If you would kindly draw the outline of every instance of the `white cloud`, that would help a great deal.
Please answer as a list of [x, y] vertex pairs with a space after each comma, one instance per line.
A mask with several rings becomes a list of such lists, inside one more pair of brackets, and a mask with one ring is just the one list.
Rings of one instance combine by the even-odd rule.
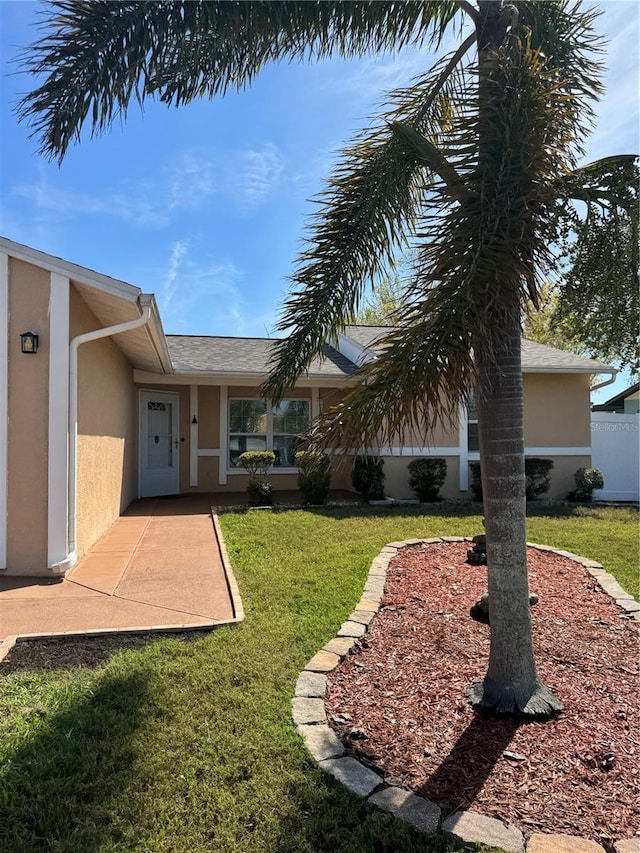
[[283, 175], [285, 168], [283, 157], [277, 146], [272, 143], [266, 143], [257, 147], [242, 151], [239, 155], [237, 164], [233, 165], [229, 176], [238, 175], [230, 178], [229, 185], [230, 192], [237, 198], [241, 209], [249, 212], [259, 206], [279, 183]]
[[181, 154], [171, 166], [169, 170], [169, 205], [172, 210], [177, 209], [200, 207], [217, 192], [215, 177], [217, 169], [213, 159], [207, 158], [192, 151], [186, 151]]
[[161, 286], [161, 291], [158, 297], [159, 305], [162, 315], [167, 312], [176, 292], [177, 282], [181, 262], [188, 250], [188, 243], [185, 241], [177, 241], [172, 244], [171, 249], [168, 268]]
[[12, 184], [7, 197], [28, 202], [32, 217], [75, 219], [80, 216], [108, 217], [118, 219], [138, 228], [151, 230], [166, 227], [176, 220], [180, 212], [201, 210], [216, 196], [220, 202], [227, 202], [242, 213], [253, 211], [266, 201], [272, 191], [279, 183], [285, 171], [284, 159], [274, 143], [265, 143], [233, 153], [220, 151], [207, 155], [197, 150], [184, 151], [170, 161], [154, 167], [148, 165], [131, 178], [104, 191], [98, 188], [89, 191], [59, 184], [57, 175], [52, 178], [40, 168], [37, 180]]
[[167, 333], [190, 334], [241, 334], [237, 329], [244, 324], [244, 304], [239, 285], [242, 280], [242, 273], [231, 260], [224, 259], [220, 260], [207, 256], [195, 256], [191, 246], [187, 240], [178, 240], [171, 243], [167, 265], [157, 295], [162, 317]]

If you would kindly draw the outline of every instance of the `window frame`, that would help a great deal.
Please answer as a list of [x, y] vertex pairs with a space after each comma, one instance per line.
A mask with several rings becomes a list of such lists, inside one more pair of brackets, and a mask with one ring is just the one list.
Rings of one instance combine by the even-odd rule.
[[[245, 469], [231, 464], [231, 438], [238, 436], [249, 436], [253, 435], [266, 438], [266, 450], [273, 452], [274, 442], [274, 437], [281, 437], [290, 438], [300, 434], [280, 432], [274, 432], [274, 411], [275, 407], [272, 400], [256, 397], [233, 396], [228, 398], [227, 405], [227, 444], [226, 465], [228, 474], [246, 474]], [[240, 433], [231, 431], [231, 404], [238, 401], [247, 402], [264, 402], [266, 409], [266, 433]], [[312, 416], [312, 397], [289, 397], [281, 399], [280, 404], [292, 402], [303, 402], [307, 404], [308, 416], [308, 424], [311, 424]], [[270, 474], [287, 473], [296, 473], [299, 469], [294, 465], [273, 465], [269, 470]]]
[[[479, 459], [479, 437], [477, 429], [478, 425], [477, 405], [475, 398], [475, 392], [472, 390], [469, 395], [466, 408], [466, 435], [467, 453], [470, 459]], [[471, 441], [472, 437], [469, 428], [470, 425], [475, 425], [474, 435], [473, 437], [478, 447], [471, 449]]]

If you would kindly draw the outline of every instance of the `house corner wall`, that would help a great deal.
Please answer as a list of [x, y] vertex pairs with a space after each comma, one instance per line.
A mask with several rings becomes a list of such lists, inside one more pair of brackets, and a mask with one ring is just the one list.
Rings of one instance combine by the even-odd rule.
[[[78, 442], [77, 459], [78, 479], [77, 502], [77, 536], [76, 547], [78, 558], [82, 557], [137, 495], [137, 465], [136, 402], [131, 365], [109, 337], [81, 344], [78, 351]], [[70, 297], [70, 338], [103, 327], [72, 286]]]
[[554, 464], [549, 492], [544, 495], [544, 499], [563, 499], [575, 486], [573, 475], [578, 468], [591, 466], [591, 431], [590, 376], [585, 373], [530, 373], [524, 375], [524, 419], [526, 456], [551, 459]]
[[[7, 365], [6, 540], [6, 573], [18, 575], [47, 575], [48, 552], [49, 371], [50, 351], [49, 307], [50, 297], [50, 277], [48, 272], [21, 260], [9, 257], [7, 265], [7, 304], [8, 310]], [[22, 354], [20, 334], [27, 331], [34, 331], [40, 336], [37, 354]]]

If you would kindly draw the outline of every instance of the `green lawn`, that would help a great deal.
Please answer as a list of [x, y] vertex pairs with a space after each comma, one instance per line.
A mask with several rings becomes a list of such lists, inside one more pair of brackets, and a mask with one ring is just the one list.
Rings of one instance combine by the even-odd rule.
[[[426, 839], [379, 813], [373, 813], [318, 769], [306, 753], [290, 719], [290, 701], [299, 669], [335, 632], [359, 598], [370, 561], [385, 542], [404, 538], [475, 534], [482, 529], [476, 509], [443, 507], [428, 515], [412, 510], [386, 509], [227, 513], [221, 524], [247, 612], [245, 623], [193, 639], [161, 639], [141, 649], [118, 651], [100, 665], [7, 675], [0, 679], [0, 851], [87, 853], [113, 851], [201, 851], [227, 853], [343, 853], [449, 850], [445, 841]], [[638, 560], [637, 511], [623, 509], [541, 508], [531, 512], [529, 539], [565, 548], [603, 562], [629, 589], [636, 589]]]

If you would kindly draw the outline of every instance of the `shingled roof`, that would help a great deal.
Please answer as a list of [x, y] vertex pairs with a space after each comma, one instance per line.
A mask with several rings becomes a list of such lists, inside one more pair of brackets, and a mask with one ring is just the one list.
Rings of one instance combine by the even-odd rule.
[[[176, 373], [199, 373], [249, 374], [262, 377], [268, 373], [271, 355], [276, 339], [200, 336], [166, 335], [169, 352]], [[357, 367], [338, 351], [327, 345], [323, 349], [323, 357], [312, 361], [306, 373], [310, 376], [333, 378], [347, 377], [356, 372]]]
[[[177, 335], [166, 335], [167, 344], [175, 373], [200, 373], [250, 375], [263, 378], [268, 373], [271, 356], [276, 339]], [[604, 372], [611, 372], [612, 368], [608, 365], [545, 345], [523, 339], [522, 346], [522, 366], [524, 372], [582, 372], [594, 374]], [[313, 359], [307, 372], [307, 376], [339, 379], [351, 376], [359, 369], [351, 360], [330, 345], [324, 345], [322, 358]], [[393, 327], [383, 326], [357, 326], [351, 325], [344, 328], [344, 335], [364, 349], [374, 353], [380, 348], [377, 343]]]
[[[614, 369], [610, 365], [549, 346], [522, 339], [522, 367], [524, 372], [546, 372], [550, 371], [567, 372], [583, 372], [595, 374], [603, 372], [610, 372]], [[359, 326], [351, 325], [345, 327], [344, 334], [360, 346], [373, 352], [379, 349], [377, 342], [394, 328], [389, 326]]]

